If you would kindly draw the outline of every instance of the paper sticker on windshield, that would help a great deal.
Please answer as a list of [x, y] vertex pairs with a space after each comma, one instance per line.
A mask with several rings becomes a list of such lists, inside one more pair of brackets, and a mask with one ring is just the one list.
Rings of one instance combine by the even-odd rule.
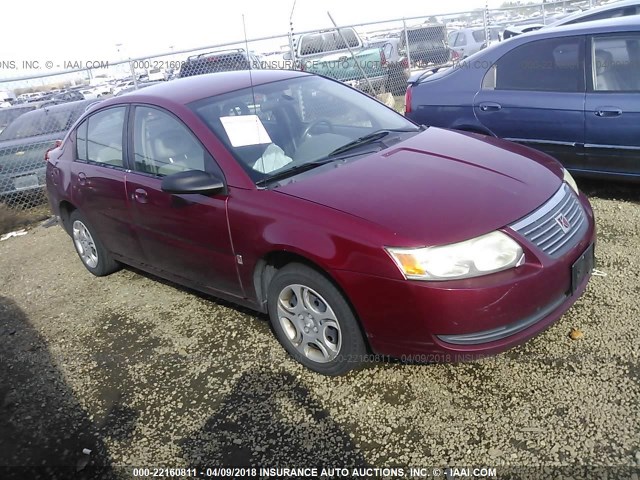
[[233, 147], [237, 147], [262, 144], [268, 144], [272, 142], [263, 124], [257, 115], [242, 115], [238, 116], [227, 116], [219, 117]]

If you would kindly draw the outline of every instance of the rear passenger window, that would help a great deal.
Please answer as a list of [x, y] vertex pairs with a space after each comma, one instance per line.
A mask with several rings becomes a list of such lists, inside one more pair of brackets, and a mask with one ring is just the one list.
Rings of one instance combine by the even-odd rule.
[[593, 87], [596, 92], [640, 92], [640, 34], [634, 33], [621, 35], [597, 37], [593, 38], [591, 56]]
[[558, 38], [536, 41], [517, 47], [506, 54], [488, 71], [483, 84], [484, 89], [571, 92], [581, 92], [585, 90], [584, 71], [584, 40], [581, 36], [580, 37]]
[[126, 107], [116, 107], [101, 111], [89, 117], [78, 127], [76, 135], [77, 153], [77, 159], [120, 167], [124, 167], [123, 154], [123, 131]]

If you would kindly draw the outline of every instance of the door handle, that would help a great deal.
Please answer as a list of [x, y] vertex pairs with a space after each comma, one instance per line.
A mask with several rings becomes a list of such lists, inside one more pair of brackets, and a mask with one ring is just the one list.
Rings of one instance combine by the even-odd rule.
[[491, 102], [480, 103], [480, 110], [485, 112], [490, 111], [498, 111], [502, 108], [500, 104]]
[[596, 116], [603, 117], [614, 117], [621, 116], [623, 112], [621, 108], [615, 107], [598, 107], [595, 112], [594, 112]]
[[148, 195], [146, 191], [143, 189], [139, 188], [134, 191], [133, 197], [136, 202], [140, 203], [144, 203], [143, 204], [148, 202]]
[[81, 185], [85, 185], [86, 183], [86, 174], [83, 172], [79, 172], [77, 178], [78, 176], [78, 183]]

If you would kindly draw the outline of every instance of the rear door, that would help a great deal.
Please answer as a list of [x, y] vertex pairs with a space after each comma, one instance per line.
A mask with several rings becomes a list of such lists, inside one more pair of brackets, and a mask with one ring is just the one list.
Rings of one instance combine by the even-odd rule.
[[552, 155], [567, 166], [581, 165], [584, 160], [584, 141], [585, 70], [584, 61], [585, 40], [582, 36], [545, 39], [527, 43], [516, 47], [501, 57], [486, 73], [481, 89], [474, 98], [474, 113], [478, 121], [499, 137], [523, 143]]
[[125, 153], [123, 138], [127, 107], [118, 106], [100, 110], [83, 121], [75, 131], [76, 156], [71, 168], [72, 199], [91, 224], [108, 250], [115, 254], [137, 262], [142, 260], [142, 252], [136, 236], [131, 227], [132, 222], [125, 187], [126, 170], [124, 160]]
[[156, 269], [212, 290], [219, 291], [238, 296], [242, 294], [227, 222], [226, 193], [209, 196], [198, 194], [170, 194], [161, 190], [162, 177], [187, 170], [203, 170], [214, 174], [223, 179], [223, 174], [210, 155], [183, 122], [166, 111], [154, 107], [136, 106], [131, 114], [129, 143], [131, 152], [129, 159], [133, 171], [127, 175], [127, 192], [133, 204], [133, 223], [150, 266]]
[[615, 35], [606, 35], [596, 36], [591, 39], [589, 89], [586, 99], [586, 146], [587, 160], [585, 169], [621, 174], [632, 174], [640, 176], [640, 33], [634, 32]]

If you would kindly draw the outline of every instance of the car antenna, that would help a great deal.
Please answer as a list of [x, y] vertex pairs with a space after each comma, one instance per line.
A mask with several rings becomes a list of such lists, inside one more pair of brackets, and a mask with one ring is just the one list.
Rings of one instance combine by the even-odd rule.
[[[253, 110], [254, 115], [258, 118], [257, 115], [257, 108], [256, 99], [253, 81], [252, 76], [252, 61], [249, 52], [247, 33], [246, 28], [245, 16], [246, 15], [242, 14], [242, 19], [244, 35], [245, 45], [245, 49], [247, 57], [249, 68], [249, 73], [251, 92], [252, 96]], [[265, 172], [264, 157], [263, 154], [260, 158], [262, 165], [262, 172]], [[256, 128], [259, 129], [258, 125], [256, 123]]]

